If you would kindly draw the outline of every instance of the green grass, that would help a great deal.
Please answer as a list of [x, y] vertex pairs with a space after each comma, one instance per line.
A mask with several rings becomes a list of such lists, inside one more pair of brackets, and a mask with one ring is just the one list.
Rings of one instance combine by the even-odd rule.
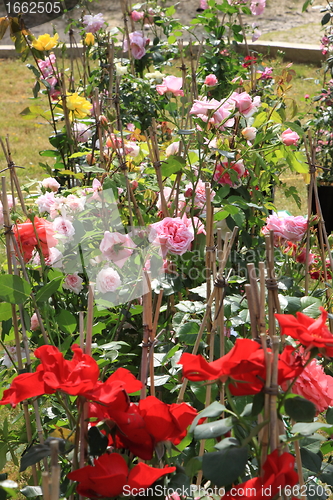
[[[4, 139], [8, 134], [13, 160], [16, 164], [25, 168], [24, 170], [18, 168], [18, 173], [23, 183], [32, 178], [37, 178], [41, 176], [44, 171], [37, 165], [41, 160], [38, 152], [49, 147], [48, 137], [52, 129], [41, 120], [25, 120], [19, 113], [31, 104], [30, 97], [32, 97], [32, 89], [35, 79], [33, 73], [20, 60], [2, 59], [0, 62], [0, 136]], [[5, 159], [1, 148], [0, 153], [0, 163], [1, 169], [6, 167]]]

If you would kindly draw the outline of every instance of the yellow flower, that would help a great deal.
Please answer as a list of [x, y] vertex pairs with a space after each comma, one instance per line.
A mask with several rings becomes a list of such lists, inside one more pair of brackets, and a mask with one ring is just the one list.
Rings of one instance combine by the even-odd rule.
[[89, 101], [84, 98], [79, 96], [77, 92], [72, 94], [67, 94], [66, 97], [66, 105], [69, 111], [77, 118], [83, 118], [87, 115], [91, 113], [90, 112], [92, 105]]
[[86, 35], [85, 39], [85, 43], [87, 46], [91, 46], [94, 45], [95, 42], [95, 38], [93, 34], [88, 32]]
[[56, 46], [58, 42], [59, 34], [55, 34], [52, 38], [49, 34], [43, 34], [45, 35], [41, 35], [36, 39], [32, 42], [33, 47], [39, 51], [50, 50]]

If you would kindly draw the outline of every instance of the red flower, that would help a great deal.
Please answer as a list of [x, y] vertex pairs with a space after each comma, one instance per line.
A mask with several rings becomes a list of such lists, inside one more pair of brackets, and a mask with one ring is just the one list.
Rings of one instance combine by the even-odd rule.
[[[117, 496], [123, 493], [129, 494], [137, 492], [141, 489], [143, 490], [150, 486], [161, 477], [175, 471], [177, 467], [166, 467], [162, 469], [153, 468], [143, 463], [138, 464], [129, 471], [126, 461], [120, 454], [113, 453], [111, 454], [104, 454], [95, 460], [94, 466], [87, 466], [76, 470], [68, 474], [69, 479], [78, 482], [77, 491], [80, 495], [90, 498], [97, 498], [104, 497], [109, 498]], [[126, 492], [123, 488], [126, 487]]]
[[245, 68], [246, 68], [256, 63], [257, 62], [257, 58], [252, 56], [245, 56], [244, 59], [244, 63], [241, 65]]
[[264, 473], [263, 477], [257, 477], [249, 480], [231, 489], [223, 498], [230, 498], [237, 500], [249, 498], [253, 500], [269, 500], [282, 492], [285, 486], [292, 487], [298, 483], [298, 475], [295, 469], [295, 460], [294, 456], [286, 452], [279, 456], [278, 450], [277, 449], [269, 455], [263, 467]]
[[56, 246], [58, 242], [54, 236], [54, 232], [52, 223], [41, 218], [35, 217], [33, 223], [29, 220], [23, 223], [14, 226], [13, 231], [25, 261], [28, 262], [31, 258], [35, 248], [39, 248], [42, 252], [45, 259], [49, 258], [49, 248]]
[[292, 315], [286, 314], [277, 314], [275, 315], [280, 325], [282, 335], [288, 335], [298, 341], [305, 346], [311, 348], [316, 347], [322, 350], [328, 357], [333, 357], [333, 336], [327, 327], [326, 322], [328, 314], [321, 306], [320, 309], [322, 313], [320, 317], [315, 320], [298, 311], [297, 314], [297, 318]]
[[[260, 345], [255, 341], [248, 339], [237, 339], [233, 348], [223, 357], [213, 362], [209, 363], [200, 355], [195, 356], [187, 353], [183, 354], [179, 362], [183, 367], [183, 375], [190, 380], [197, 381], [215, 380], [220, 379], [223, 383], [232, 378], [229, 388], [233, 395], [249, 395], [258, 393], [263, 389], [266, 377], [266, 370], [264, 352]], [[282, 354], [279, 358], [279, 384], [286, 380], [293, 378], [302, 371], [302, 364], [290, 366], [286, 363]]]
[[[116, 402], [120, 408], [121, 402], [125, 402], [124, 408], [127, 409], [129, 404], [126, 388], [137, 390], [141, 388], [141, 382], [135, 380], [133, 375], [127, 370], [121, 368], [118, 374], [118, 370], [104, 383], [98, 381], [99, 371], [97, 363], [91, 356], [84, 354], [80, 347], [75, 344], [71, 347], [74, 354], [72, 361], [64, 359], [63, 355], [56, 347], [49, 345], [42, 346], [35, 350], [35, 356], [41, 360], [41, 364], [37, 368], [36, 372], [18, 375], [13, 381], [9, 389], [5, 390], [0, 405], [9, 404], [13, 406], [26, 399], [44, 394], [52, 394], [58, 390], [71, 395], [82, 395], [94, 400], [106, 403]], [[123, 381], [119, 380], [123, 376]]]
[[100, 420], [110, 421], [111, 425], [116, 425], [116, 440], [110, 444], [118, 448], [127, 448], [134, 454], [145, 460], [151, 459], [153, 455], [154, 449], [157, 443], [165, 441], [170, 441], [174, 444], [178, 444], [186, 434], [186, 429], [190, 425], [197, 414], [196, 410], [186, 403], [168, 405], [152, 396], [150, 396], [136, 404], [132, 403], [126, 410], [120, 409], [115, 405], [103, 406], [94, 403], [90, 405], [90, 417], [96, 417]]

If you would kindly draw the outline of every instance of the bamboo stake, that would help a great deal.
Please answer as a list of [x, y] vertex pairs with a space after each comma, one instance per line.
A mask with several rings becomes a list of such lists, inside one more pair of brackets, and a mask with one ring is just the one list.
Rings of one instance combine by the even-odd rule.
[[51, 491], [50, 500], [59, 500], [60, 492], [60, 479], [61, 469], [58, 461], [59, 445], [58, 440], [52, 440], [50, 444], [51, 452]]
[[[203, 333], [204, 329], [205, 329], [207, 320], [209, 315], [209, 311], [211, 307], [216, 294], [217, 287], [215, 282], [214, 288], [208, 300], [203, 320], [200, 327], [192, 352], [193, 355], [197, 354]], [[221, 267], [218, 273], [217, 280], [223, 280], [223, 274], [227, 260], [229, 255], [238, 230], [236, 225], [233, 230], [232, 234], [228, 242], [226, 237], [224, 250], [221, 263]], [[179, 393], [177, 400], [178, 403], [183, 401], [186, 388], [188, 383], [188, 379], [184, 378]]]
[[[140, 379], [143, 385], [140, 395], [140, 399], [145, 399], [146, 397], [147, 371], [148, 373], [148, 360], [149, 350], [151, 346], [152, 324], [152, 292], [150, 280], [150, 273], [144, 271], [144, 281], [148, 287], [148, 292], [144, 293], [142, 297], [143, 311], [143, 338], [142, 347], [141, 368]], [[151, 377], [150, 383], [154, 385], [154, 377]]]

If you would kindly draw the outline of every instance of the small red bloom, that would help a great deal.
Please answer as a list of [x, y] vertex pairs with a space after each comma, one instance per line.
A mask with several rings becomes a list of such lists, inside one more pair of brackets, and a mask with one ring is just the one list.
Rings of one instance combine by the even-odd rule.
[[305, 346], [311, 348], [316, 347], [322, 350], [329, 357], [333, 357], [333, 336], [327, 327], [326, 322], [328, 315], [327, 311], [320, 307], [321, 315], [317, 320], [313, 319], [300, 312], [297, 312], [297, 317], [287, 314], [277, 314], [275, 315], [280, 325], [282, 335], [288, 335], [298, 341]]
[[175, 471], [177, 467], [166, 467], [162, 469], [153, 468], [143, 463], [137, 464], [130, 471], [125, 460], [120, 454], [113, 453], [111, 454], [104, 454], [95, 460], [94, 466], [87, 466], [76, 470], [68, 474], [69, 479], [78, 482], [77, 491], [80, 495], [90, 498], [97, 498], [104, 497], [109, 498], [121, 495], [126, 485], [124, 493], [132, 495], [131, 492], [135, 495], [135, 491], [147, 488], [160, 478], [165, 475]]
[[244, 59], [244, 63], [241, 65], [245, 68], [246, 68], [256, 63], [257, 62], [257, 58], [253, 56], [245, 56]]

